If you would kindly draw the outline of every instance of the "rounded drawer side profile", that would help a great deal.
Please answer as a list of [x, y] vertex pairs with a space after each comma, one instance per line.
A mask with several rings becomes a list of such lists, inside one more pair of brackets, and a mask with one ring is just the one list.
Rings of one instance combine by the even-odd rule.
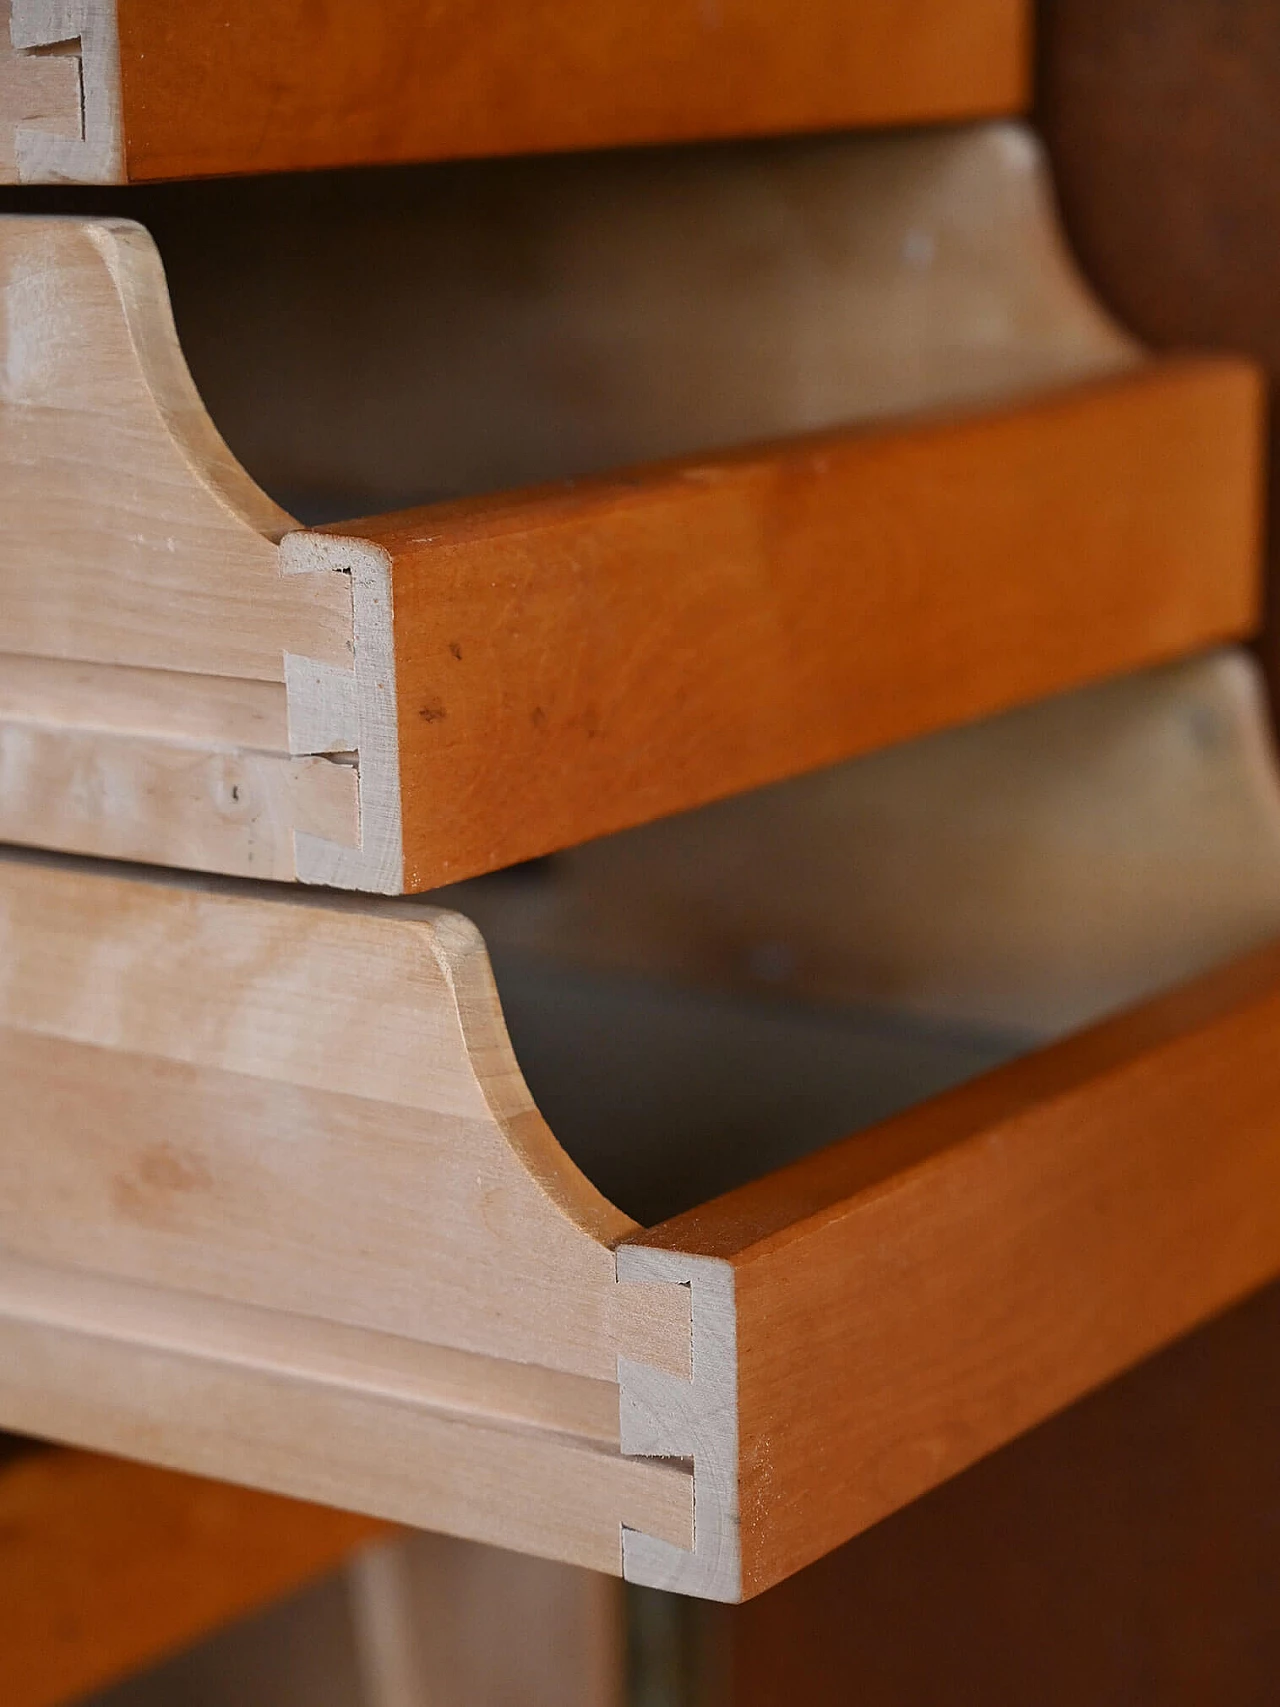
[[[1206, 649], [1256, 628], [1260, 392], [1252, 369], [1226, 358], [1148, 360], [1091, 300], [1061, 243], [1037, 148], [1024, 130], [1002, 125], [599, 160], [439, 168], [362, 196], [324, 185], [273, 228], [274, 195], [221, 186], [203, 239], [169, 209], [166, 244], [179, 263], [179, 344], [157, 253], [141, 228], [113, 218], [17, 216], [0, 223], [7, 359], [0, 408], [0, 836], [27, 846], [387, 893], [420, 892], [1093, 681]], [[356, 498], [389, 513], [336, 521]], [[183, 347], [206, 379], [211, 415], [189, 373]]]
[[[1016, 795], [1022, 826], [985, 839], [994, 872], [1018, 833], [1032, 851], [1051, 802], [1084, 784], [1102, 821], [1131, 826], [1119, 863], [1165, 877], [1186, 916], [1181, 977], [1230, 952], [1246, 955], [1163, 994], [1171, 969], [1137, 929], [1124, 949], [1132, 1007], [1052, 1042], [1083, 1008], [993, 1023], [979, 960], [968, 1022], [953, 997], [950, 1024], [853, 1003], [730, 1004], [677, 985], [659, 1002], [660, 929], [642, 981], [616, 971], [566, 1003], [563, 971], [498, 952], [499, 986], [474, 924], [426, 904], [152, 875], [28, 853], [0, 859], [0, 1038], [8, 1114], [0, 1164], [0, 1425], [731, 1601], [759, 1592], [1280, 1272], [1279, 1108], [1280, 936], [1280, 800], [1249, 666], [1231, 655], [1149, 677], [1144, 696], [1105, 687], [986, 726], [1000, 760], [1053, 734], [1061, 761]], [[893, 805], [953, 764], [942, 737], [895, 777], [877, 759], [863, 790]], [[729, 1092], [738, 1072], [767, 1088], [772, 1070], [780, 1130], [743, 1124]], [[1199, 914], [1209, 868], [1238, 896], [1235, 918]], [[1095, 1009], [1115, 1001], [1115, 956], [1100, 963]], [[1081, 882], [1112, 883], [1080, 837]], [[1144, 796], [1126, 781], [1135, 757], [1152, 775]], [[546, 1028], [562, 1027], [557, 1092]], [[931, 901], [944, 939], [948, 890]], [[1178, 824], [1186, 857], [1169, 864]]]

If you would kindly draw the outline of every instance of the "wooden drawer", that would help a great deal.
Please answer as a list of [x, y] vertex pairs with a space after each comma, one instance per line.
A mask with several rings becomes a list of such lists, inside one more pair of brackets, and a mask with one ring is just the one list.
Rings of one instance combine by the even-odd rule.
[[642, 12], [622, 4], [506, 6], [482, 15], [455, 0], [426, 15], [409, 0], [367, 0], [357, 9], [317, 8], [291, 0], [235, 0], [214, 10], [175, 11], [158, 0], [13, 0], [0, 67], [0, 172], [8, 181], [100, 183], [609, 146], [685, 139], [929, 122], [1018, 111], [1026, 104], [1029, 51], [1026, 0], [861, 1], [855, 12], [826, 0], [797, 16], [777, 0], [757, 0], [721, 13], [667, 0]]
[[[813, 1133], [786, 1132], [774, 1171], [644, 1229], [595, 1187], [546, 1126], [516, 1065], [479, 934], [460, 916], [417, 904], [123, 874], [45, 857], [9, 855], [3, 860], [5, 1141], [0, 1161], [0, 1424], [623, 1574], [630, 1580], [732, 1601], [765, 1588], [1280, 1272], [1280, 1096], [1273, 1034], [1280, 1021], [1280, 953], [1273, 946], [1039, 1051], [1006, 1030], [930, 1033], [935, 1089], [1012, 1054], [1019, 1058], [806, 1156]], [[890, 1048], [847, 1010], [838, 1054], [851, 1125], [854, 1086]], [[676, 1009], [676, 1024], [719, 1052], [705, 1003]], [[601, 1034], [636, 1019], [595, 985]], [[641, 1084], [662, 1066], [649, 1040], [631, 1070]], [[598, 1162], [613, 1138], [606, 1105], [593, 1125]], [[569, 1074], [590, 1076], [580, 1030]]]
[[[9, 314], [9, 385], [0, 414], [0, 739], [4, 770], [0, 836], [66, 851], [387, 892], [425, 890], [900, 740], [1247, 634], [1256, 626], [1260, 392], [1252, 369], [1230, 359], [1147, 360], [1084, 293], [1061, 247], [1033, 143], [1017, 128], [994, 126], [928, 135], [485, 169], [382, 189], [329, 187], [303, 206], [223, 190], [174, 241], [184, 339], [232, 441], [270, 486], [321, 520], [358, 493], [385, 510], [441, 481], [473, 496], [302, 531], [229, 453], [187, 375], [155, 251], [140, 228], [113, 220], [12, 218], [0, 232]], [[153, 205], [175, 231], [174, 199]]]

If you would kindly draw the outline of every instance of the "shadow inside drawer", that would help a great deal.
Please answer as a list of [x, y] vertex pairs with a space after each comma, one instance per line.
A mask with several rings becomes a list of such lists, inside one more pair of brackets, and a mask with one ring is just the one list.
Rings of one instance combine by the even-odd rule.
[[498, 949], [491, 958], [517, 1059], [538, 1105], [562, 1146], [604, 1194], [644, 1225], [660, 1221], [991, 1068], [1033, 1045], [1030, 1037], [1008, 1030], [914, 1020], [843, 1007], [697, 991], [653, 979], [591, 973], [556, 965], [537, 956]]
[[1280, 932], [1280, 824], [1260, 677], [1241, 654], [1224, 651], [1086, 689], [841, 764], [436, 892], [430, 899], [466, 914], [484, 934], [518, 1061], [552, 1132], [595, 1184], [625, 1211], [651, 1225], [1266, 942]]
[[131, 218], [145, 226], [163, 258], [182, 355], [219, 433], [254, 481], [308, 525], [940, 407], [980, 407], [1134, 366], [1138, 351], [1084, 290], [1059, 239], [1049, 184], [1034, 138], [1024, 128], [996, 123], [911, 130], [136, 185], [0, 189], [0, 212]]

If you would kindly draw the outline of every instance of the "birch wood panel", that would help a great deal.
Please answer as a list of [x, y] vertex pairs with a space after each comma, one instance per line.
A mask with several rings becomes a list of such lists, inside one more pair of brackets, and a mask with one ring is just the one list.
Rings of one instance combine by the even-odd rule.
[[4, 114], [0, 130], [0, 181], [7, 183], [20, 181], [19, 138], [31, 129], [50, 139], [79, 139], [81, 135], [80, 86], [81, 65], [79, 55], [73, 52], [33, 54], [11, 46], [9, 4], [0, 13], [0, 25], [6, 39], [0, 45], [0, 113]]
[[359, 854], [360, 830], [357, 770], [349, 764], [227, 747], [220, 736], [201, 748], [167, 738], [120, 735], [98, 729], [33, 726], [25, 720], [6, 725], [0, 720], [0, 838], [113, 859], [140, 860], [189, 868], [212, 867], [232, 875], [291, 881], [297, 877], [296, 835], [311, 835]]
[[496, 1426], [482, 1415], [451, 1414], [420, 1405], [390, 1403], [369, 1384], [315, 1383], [237, 1362], [177, 1355], [111, 1334], [77, 1335], [14, 1313], [0, 1315], [0, 1408], [26, 1431], [309, 1500], [621, 1575], [621, 1528], [652, 1534], [681, 1549], [693, 1541], [692, 1479], [682, 1467], [630, 1458], [559, 1429], [535, 1430]]
[[[33, 557], [30, 569], [70, 581], [45, 599], [73, 610], [102, 557], [91, 536], [129, 501], [130, 535], [113, 543], [120, 569], [159, 552], [159, 608], [109, 640], [107, 662], [127, 663], [191, 572], [172, 562], [174, 483], [179, 470], [234, 501], [216, 520], [274, 537], [290, 520], [256, 488], [263, 486], [301, 514], [354, 515], [947, 404], [986, 403], [1137, 365], [1142, 356], [1083, 289], [1058, 230], [1043, 162], [1031, 132], [993, 123], [922, 135], [811, 139], [744, 148], [476, 166], [376, 179], [325, 178], [307, 186], [270, 180], [116, 199], [116, 210], [149, 222], [172, 280], [181, 346], [177, 348], [164, 276], [144, 237], [125, 221], [9, 220], [4, 237], [12, 276], [5, 335], [14, 396], [0, 418], [0, 451], [27, 487], [36, 443], [79, 475], [59, 539], [70, 554], [69, 516], [82, 517], [84, 559]], [[195, 659], [177, 649], [158, 666], [282, 680], [277, 650], [247, 667], [218, 665], [219, 631]], [[282, 643], [291, 653], [343, 663], [343, 652], [291, 629]], [[237, 529], [217, 549], [261, 553], [261, 541]], [[268, 574], [253, 598], [301, 598]], [[85, 413], [109, 412], [116, 432], [96, 440]], [[254, 608], [224, 611], [220, 630], [254, 621]], [[157, 403], [177, 442], [155, 445]], [[212, 528], [207, 492], [183, 499]], [[190, 648], [195, 628], [147, 643]], [[155, 452], [142, 485], [132, 446]], [[248, 596], [241, 579], [225, 586], [227, 600]], [[96, 656], [85, 637], [66, 656]]]
[[0, 466], [0, 651], [37, 656], [282, 681], [285, 649], [337, 663], [349, 661], [350, 619], [346, 586], [279, 575], [274, 544], [291, 520], [261, 492], [226, 450], [189, 378], [172, 325], [160, 262], [146, 234], [128, 222], [38, 218], [0, 221], [0, 269], [6, 318]]
[[[304, 1311], [504, 1357], [527, 1354], [530, 1334], [545, 1334], [544, 1365], [612, 1377], [612, 1242], [631, 1225], [573, 1168], [539, 1118], [511, 1056], [481, 941], [465, 920], [435, 911], [344, 909], [127, 879], [9, 858], [0, 862], [4, 953], [0, 1005], [23, 1145], [9, 1148], [5, 1246], [35, 1259], [47, 1255], [140, 1280]], [[319, 1167], [325, 1180], [346, 1180], [342, 1204], [307, 1183]], [[476, 1264], [488, 1250], [489, 1295]]]
[[0, 1260], [0, 1416], [9, 1427], [619, 1573], [623, 1526], [692, 1545], [692, 1482], [687, 1466], [631, 1460], [619, 1450], [617, 1350], [689, 1372], [689, 1299], [680, 1288], [619, 1288], [611, 1246], [632, 1226], [567, 1160], [537, 1113], [511, 1056], [481, 942], [466, 921], [436, 910], [122, 876], [69, 862], [0, 859], [0, 1043], [8, 1092]]
[[124, 170], [120, 129], [119, 53], [114, 0], [2, 0], [0, 16], [0, 182], [66, 182], [108, 183], [120, 181]]
[[163, 671], [11, 654], [0, 656], [0, 717], [9, 725], [108, 732], [123, 736], [159, 739], [195, 748], [289, 754], [287, 694], [283, 684], [177, 671]]

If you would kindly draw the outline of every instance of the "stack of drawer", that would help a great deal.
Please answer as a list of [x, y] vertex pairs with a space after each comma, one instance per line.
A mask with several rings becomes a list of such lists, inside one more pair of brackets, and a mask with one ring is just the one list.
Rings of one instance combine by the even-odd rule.
[[[1090, 298], [1061, 240], [1025, 105], [1026, 17], [1017, 0], [806, 10], [669, 6], [641, 33], [616, 9], [545, 7], [485, 33], [461, 4], [431, 17], [392, 0], [321, 18], [290, 0], [185, 12], [145, 0], [13, 1], [2, 158], [14, 181], [132, 188], [13, 192], [0, 227], [6, 351], [0, 414], [0, 954], [0, 1425], [733, 1601], [767, 1588], [1280, 1271], [1280, 949], [1272, 948], [1045, 1048], [1043, 1040], [1280, 932], [1280, 801], [1243, 640], [1258, 622], [1260, 380], [1239, 359], [1149, 356]], [[146, 180], [733, 138], [734, 147], [418, 166], [401, 174], [145, 188]], [[726, 1144], [735, 1065], [777, 1060], [771, 1128]], [[636, 973], [688, 986], [653, 1015]], [[797, 1003], [743, 1018], [743, 982]], [[666, 1049], [676, 1090], [646, 1104]]]

